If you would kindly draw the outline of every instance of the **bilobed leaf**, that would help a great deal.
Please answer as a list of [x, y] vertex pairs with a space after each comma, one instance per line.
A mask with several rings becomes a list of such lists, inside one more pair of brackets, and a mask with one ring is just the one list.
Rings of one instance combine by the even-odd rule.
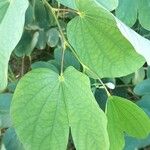
[[90, 88], [90, 82], [87, 76], [79, 72], [72, 67], [68, 67], [63, 76], [59, 76], [58, 74], [53, 71], [49, 69], [36, 69], [32, 71], [23, 77], [19, 83], [15, 92], [11, 108], [11, 112], [15, 128], [20, 138], [24, 145], [25, 149], [30, 149], [39, 150], [37, 149], [65, 150], [67, 146], [68, 139], [69, 133], [69, 128], [70, 126], [73, 139], [77, 150], [95, 150], [99, 149], [108, 150], [109, 148], [109, 142], [107, 132], [107, 121], [106, 117], [104, 113], [99, 107], [95, 100]]
[[150, 6], [150, 1], [148, 0], [119, 0], [119, 5], [117, 9], [116, 10], [116, 16], [120, 19], [125, 23], [130, 26], [130, 27], [134, 25], [137, 19], [139, 19], [139, 21], [143, 28], [148, 29], [146, 30], [150, 30], [150, 10], [149, 12]]
[[[101, 77], [118, 77], [123, 76], [129, 74], [133, 72], [142, 66], [144, 62], [143, 56], [138, 55], [135, 50], [137, 48], [136, 44], [139, 42], [138, 50], [143, 50], [142, 45], [146, 43], [146, 51], [150, 43], [150, 42], [144, 41], [145, 39], [138, 35], [132, 31], [133, 36], [131, 39], [132, 44], [125, 38], [130, 38], [128, 37], [124, 38], [123, 34], [119, 28], [116, 19], [112, 14], [92, 0], [83, 1], [85, 0], [81, 0], [77, 3], [78, 8], [80, 12], [80, 16], [75, 17], [74, 19], [70, 21], [67, 27], [67, 34], [70, 44], [72, 45], [80, 59], [86, 66]], [[140, 41], [141, 37], [141, 42], [133, 40], [137, 35]], [[147, 57], [150, 55], [149, 53]]]
[[124, 140], [124, 132], [131, 136], [138, 138], [146, 138], [150, 132], [150, 120], [149, 118], [142, 109], [137, 106], [136, 104], [132, 103], [132, 102], [120, 97], [113, 96], [108, 98], [107, 106], [107, 110], [106, 112], [108, 119], [108, 130], [110, 142], [110, 150], [115, 150], [113, 149], [122, 150], [123, 148], [125, 143]]
[[28, 6], [28, 1], [26, 0], [11, 0], [9, 4], [9, 6], [5, 13], [5, 15], [1, 21], [0, 26], [0, 42], [1, 40], [0, 49], [0, 91], [4, 89], [6, 87], [7, 83], [7, 75], [9, 56], [10, 58], [11, 53], [19, 41], [21, 37], [23, 30], [24, 23], [25, 17], [25, 12]]

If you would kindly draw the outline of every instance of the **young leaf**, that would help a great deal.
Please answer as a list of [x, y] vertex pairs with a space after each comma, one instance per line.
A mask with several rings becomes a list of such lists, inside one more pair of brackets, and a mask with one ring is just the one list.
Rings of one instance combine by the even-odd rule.
[[13, 99], [11, 110], [12, 117], [16, 131], [24, 145], [25, 149], [44, 149], [59, 150], [66, 149], [68, 140], [69, 132], [69, 128], [71, 128], [71, 131], [75, 145], [78, 150], [95, 150], [99, 149], [108, 150], [109, 148], [109, 143], [107, 131], [107, 121], [106, 117], [104, 113], [99, 107], [96, 102], [90, 88], [90, 82], [87, 76], [79, 72], [72, 67], [68, 67], [63, 76], [59, 76], [58, 74], [53, 71], [49, 69], [36, 69], [32, 71], [26, 75], [21, 80], [18, 85], [15, 93]]
[[123, 148], [125, 143], [124, 140], [124, 132], [131, 136], [139, 138], [145, 138], [150, 132], [150, 120], [143, 110], [133, 103], [132, 102], [120, 97], [114, 96], [108, 98], [107, 106], [107, 110], [106, 112], [108, 119], [108, 128], [110, 143], [110, 150], [115, 150], [113, 149], [122, 150]]
[[9, 4], [9, 6], [5, 12], [3, 19], [1, 20], [0, 27], [0, 42], [1, 40], [0, 49], [0, 91], [4, 89], [6, 87], [7, 83], [7, 75], [9, 56], [10, 58], [11, 53], [19, 41], [21, 37], [23, 31], [25, 16], [25, 12], [28, 6], [28, 1], [26, 0], [11, 0]]
[[[81, 60], [86, 66], [101, 77], [118, 77], [126, 75], [132, 73], [143, 65], [144, 61], [142, 57], [136, 53], [134, 48], [129, 42], [122, 34], [117, 25], [115, 17], [112, 14], [92, 0], [83, 1], [85, 0], [81, 0], [77, 3], [78, 8], [80, 12], [80, 16], [78, 16], [71, 20], [67, 27], [67, 35], [70, 43], [73, 47]], [[141, 46], [142, 47], [144, 42], [143, 38], [140, 44], [141, 44], [139, 49], [142, 51]], [[132, 37], [136, 38], [135, 36]]]

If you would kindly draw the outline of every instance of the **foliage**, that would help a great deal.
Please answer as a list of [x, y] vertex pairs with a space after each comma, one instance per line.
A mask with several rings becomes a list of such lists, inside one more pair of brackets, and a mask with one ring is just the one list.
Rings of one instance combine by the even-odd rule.
[[45, 149], [56, 150], [74, 149], [81, 150], [132, 150], [144, 147], [150, 145], [150, 105], [149, 101], [150, 97], [150, 66], [150, 29], [149, 0], [71, 0], [21, 0], [0, 0], [0, 95], [0, 109], [1, 147], [10, 150], [47, 150]]

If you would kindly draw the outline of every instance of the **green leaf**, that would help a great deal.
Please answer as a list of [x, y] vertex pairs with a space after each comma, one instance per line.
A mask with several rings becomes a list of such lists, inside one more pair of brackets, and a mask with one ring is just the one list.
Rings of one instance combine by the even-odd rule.
[[[111, 11], [115, 9], [116, 7], [117, 9], [118, 4], [118, 0], [95, 0], [107, 9]], [[73, 9], [77, 9], [77, 4], [76, 6], [77, 0], [57, 0], [57, 1], [66, 6]]]
[[56, 47], [57, 43], [58, 45], [59, 39], [59, 33], [57, 29], [55, 28], [51, 28], [51, 29], [47, 31], [47, 44], [51, 47]]
[[76, 1], [75, 3], [76, 0], [57, 0], [58, 2], [68, 7], [73, 9], [77, 9], [76, 5]]
[[28, 1], [26, 0], [21, 0], [23, 1], [17, 0], [11, 0], [8, 8], [5, 13], [5, 17], [1, 20], [0, 27], [0, 42], [1, 40], [0, 49], [0, 91], [4, 89], [6, 87], [7, 83], [7, 77], [8, 63], [11, 53], [19, 41], [21, 37], [23, 31], [25, 16], [25, 12], [28, 6]]
[[75, 145], [78, 150], [95, 150], [99, 149], [108, 150], [109, 148], [109, 142], [107, 132], [107, 121], [106, 117], [104, 113], [99, 107], [95, 100], [90, 88], [90, 82], [87, 76], [79, 72], [72, 67], [68, 67], [63, 76], [59, 76], [58, 74], [51, 70], [47, 69], [36, 69], [32, 71], [23, 77], [19, 83], [15, 92], [13, 99], [11, 110], [12, 117], [16, 131], [24, 145], [25, 149], [35, 149], [33, 150], [42, 149], [61, 150], [66, 149], [68, 140], [69, 132], [69, 126], [71, 129], [71, 131]]
[[[75, 50], [81, 61], [85, 65], [91, 70], [97, 74], [101, 77], [118, 77], [123, 76], [129, 74], [133, 72], [142, 66], [144, 62], [143, 58], [136, 53], [134, 49], [142, 50], [144, 39], [141, 42], [139, 47], [137, 49], [137, 41], [133, 40], [138, 36], [134, 33], [132, 33], [133, 39], [129, 37], [123, 37], [121, 27], [124, 28], [124, 27], [121, 23], [120, 28], [116, 18], [109, 12], [99, 5], [92, 0], [83, 1], [85, 0], [80, 0], [78, 3], [78, 8], [80, 12], [80, 16], [75, 17], [74, 19], [70, 21], [67, 27], [67, 33], [69, 41]], [[132, 46], [126, 38], [129, 38], [133, 44]], [[146, 50], [149, 50], [147, 45]], [[128, 33], [130, 36], [130, 29]], [[146, 41], [149, 45], [150, 43]]]
[[38, 41], [39, 33], [40, 32], [35, 32], [34, 34], [27, 31], [24, 31], [23, 35], [21, 39], [14, 50], [15, 54], [19, 57], [30, 56]]
[[147, 69], [147, 78], [150, 78], [150, 65]]
[[36, 48], [41, 50], [45, 49], [46, 45], [46, 41], [47, 43], [46, 39], [47, 41], [46, 36], [46, 35], [45, 31], [41, 30], [43, 31], [39, 31], [39, 38], [37, 43]]
[[18, 138], [14, 129], [15, 128], [10, 128], [8, 129], [7, 130], [5, 134], [4, 133], [3, 141], [5, 146], [7, 150], [24, 150], [22, 143], [20, 142]]
[[32, 69], [43, 68], [48, 68], [58, 73], [59, 73], [58, 69], [52, 64], [49, 62], [42, 61], [38, 61], [38, 62], [33, 63], [31, 66]]
[[131, 136], [138, 138], [145, 138], [150, 132], [150, 120], [148, 116], [146, 115], [144, 111], [135, 104], [123, 98], [115, 96], [113, 96], [108, 98], [107, 106], [107, 110], [106, 112], [108, 119], [108, 130], [110, 142], [110, 150], [116, 150], [114, 149], [121, 150], [122, 150], [124, 146], [125, 142], [124, 141], [124, 132]]
[[10, 1], [8, 0], [0, 0], [0, 24], [3, 19], [3, 17], [4, 17], [10, 3]]
[[143, 67], [141, 68], [135, 72], [135, 74], [132, 80], [132, 83], [135, 85], [139, 83], [144, 80], [145, 76], [145, 71]]
[[117, 9], [116, 10], [116, 16], [124, 22], [131, 27], [132, 26], [134, 25], [138, 17], [140, 23], [145, 29], [150, 30], [150, 10], [149, 12], [150, 6], [150, 1], [148, 0], [119, 0], [119, 5]]
[[126, 139], [126, 145], [124, 150], [137, 150], [145, 147], [149, 145], [150, 143], [150, 136], [149, 136], [145, 139], [139, 140], [134, 138], [128, 137]]
[[7, 94], [0, 94], [0, 128], [7, 128], [11, 126], [12, 124], [11, 125], [10, 110], [10, 105], [12, 98], [12, 94], [11, 94], [5, 93]]
[[117, 8], [118, 4], [118, 0], [95, 0], [98, 2], [102, 5], [107, 9], [111, 11]]
[[138, 5], [138, 1], [136, 0], [119, 0], [119, 5], [117, 9], [116, 10], [116, 16], [125, 23], [129, 26], [132, 27], [135, 23], [137, 19]]
[[143, 95], [150, 94], [150, 79], [147, 79], [143, 81], [136, 85], [135, 89], [134, 87], [134, 92], [138, 95]]

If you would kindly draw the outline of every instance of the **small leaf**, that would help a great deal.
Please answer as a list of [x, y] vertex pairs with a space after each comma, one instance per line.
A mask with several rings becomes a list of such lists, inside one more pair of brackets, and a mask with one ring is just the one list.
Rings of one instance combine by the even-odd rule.
[[58, 44], [59, 40], [59, 33], [57, 29], [55, 28], [51, 28], [51, 29], [47, 31], [47, 43], [50, 47], [54, 47]]
[[7, 85], [7, 77], [8, 63], [11, 53], [19, 41], [21, 37], [23, 31], [25, 16], [25, 12], [28, 6], [28, 1], [26, 0], [11, 0], [9, 4], [9, 6], [5, 12], [5, 17], [1, 20], [0, 27], [0, 42], [1, 40], [0, 49], [0, 91], [2, 91]]
[[135, 89], [134, 87], [134, 92], [138, 95], [143, 95], [150, 94], [150, 79], [147, 79], [143, 81], [136, 85]]
[[47, 41], [46, 36], [46, 35], [45, 31], [41, 30], [43, 31], [39, 31], [39, 36], [38, 41], [36, 47], [36, 48], [41, 50], [45, 49], [46, 45], [46, 39]]
[[104, 113], [97, 104], [91, 91], [89, 78], [72, 67], [70, 67], [64, 72], [64, 76], [61, 76], [53, 71], [49, 69], [36, 69], [32, 71], [23, 77], [20, 81], [15, 92], [11, 108], [11, 113], [15, 128], [19, 137], [24, 145], [25, 149], [29, 149], [40, 150], [38, 149], [64, 150], [66, 149], [68, 140], [69, 132], [69, 126], [71, 129], [71, 131], [75, 145], [78, 150], [96, 150], [101, 148], [104, 150], [109, 150], [109, 143], [107, 131], [107, 121], [106, 117]]
[[135, 74], [132, 80], [132, 83], [135, 85], [139, 83], [144, 80], [145, 76], [145, 71], [143, 67], [141, 68], [135, 72]]
[[124, 132], [131, 136], [138, 138], [143, 138], [147, 137], [150, 132], [150, 120], [143, 110], [133, 103], [132, 102], [120, 97], [113, 96], [108, 98], [107, 106], [107, 110], [106, 112], [108, 119], [108, 130], [110, 142], [110, 150], [115, 150], [113, 149], [122, 150], [123, 148], [125, 143], [124, 140]]
[[7, 150], [25, 150], [23, 147], [22, 143], [20, 142], [18, 138], [14, 129], [15, 128], [11, 128], [7, 129], [6, 133], [5, 133], [3, 138], [3, 142]]
[[0, 128], [7, 128], [11, 126], [12, 124], [11, 125], [10, 110], [10, 105], [12, 98], [12, 94], [11, 94], [5, 93], [7, 94], [0, 94]]

